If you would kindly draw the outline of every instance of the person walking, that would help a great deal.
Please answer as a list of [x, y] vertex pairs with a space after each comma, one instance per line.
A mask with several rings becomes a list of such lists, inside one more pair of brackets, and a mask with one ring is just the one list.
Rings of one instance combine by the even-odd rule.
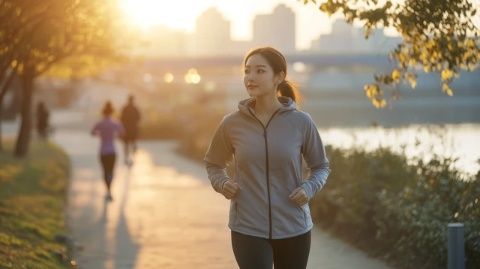
[[[225, 116], [216, 131], [205, 155], [206, 170], [214, 190], [231, 200], [228, 225], [231, 230], [231, 240], [233, 252], [240, 269], [271, 269], [273, 264], [276, 269], [297, 269], [306, 268], [310, 250], [311, 232], [313, 224], [308, 203], [325, 184], [330, 171], [323, 143], [314, 122], [308, 113], [296, 109], [296, 103], [299, 97], [298, 90], [286, 79], [287, 65], [285, 58], [278, 50], [270, 47], [264, 47], [251, 50], [244, 59], [244, 84], [250, 98], [239, 102], [237, 111]], [[310, 176], [304, 180], [302, 176], [302, 156], [310, 170]], [[227, 174], [226, 166], [234, 158], [235, 173], [232, 178]]]
[[113, 107], [111, 102], [107, 101], [104, 106], [102, 110], [103, 118], [95, 124], [91, 132], [92, 135], [97, 135], [101, 138], [99, 157], [103, 172], [103, 177], [106, 187], [106, 191], [105, 199], [112, 202], [113, 198], [111, 192], [111, 186], [114, 176], [114, 171], [116, 159], [116, 152], [114, 142], [116, 137], [119, 137], [123, 135], [124, 131], [122, 124], [112, 119], [112, 115], [114, 111]]
[[130, 95], [128, 99], [128, 103], [122, 108], [121, 117], [121, 121], [125, 129], [125, 133], [123, 137], [124, 148], [125, 160], [125, 164], [132, 165], [133, 161], [131, 157], [131, 154], [136, 152], [137, 146], [136, 141], [138, 137], [139, 128], [139, 124], [141, 117], [139, 110], [136, 106], [134, 102], [134, 96]]
[[36, 112], [36, 129], [39, 137], [43, 139], [47, 139], [49, 132], [50, 126], [49, 124], [49, 120], [50, 114], [44, 102], [38, 102]]

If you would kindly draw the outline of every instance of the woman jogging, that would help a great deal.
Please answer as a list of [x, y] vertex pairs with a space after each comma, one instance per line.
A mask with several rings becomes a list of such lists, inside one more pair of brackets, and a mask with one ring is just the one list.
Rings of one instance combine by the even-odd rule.
[[102, 166], [103, 172], [104, 181], [106, 185], [107, 192], [105, 198], [109, 201], [113, 200], [111, 193], [111, 184], [113, 180], [114, 174], [114, 170], [116, 158], [116, 153], [114, 143], [115, 138], [123, 135], [124, 131], [122, 125], [118, 122], [112, 119], [111, 116], [114, 112], [111, 102], [106, 102], [102, 110], [103, 119], [96, 123], [91, 132], [92, 135], [99, 135], [101, 140], [100, 149], [100, 161]]
[[[286, 80], [287, 64], [283, 55], [269, 46], [250, 51], [244, 59], [244, 85], [251, 98], [239, 102], [238, 110], [224, 117], [217, 129], [205, 156], [207, 172], [213, 188], [231, 201], [229, 220], [233, 252], [240, 269], [271, 269], [273, 263], [276, 269], [306, 269], [310, 248], [310, 231], [313, 227], [308, 202], [325, 184], [330, 171], [328, 162], [322, 142], [314, 122], [307, 113], [297, 110], [296, 105], [298, 94], [294, 86]], [[226, 166], [234, 156], [235, 176], [231, 179], [226, 172]], [[310, 169], [310, 175], [305, 181], [302, 177], [302, 155]]]

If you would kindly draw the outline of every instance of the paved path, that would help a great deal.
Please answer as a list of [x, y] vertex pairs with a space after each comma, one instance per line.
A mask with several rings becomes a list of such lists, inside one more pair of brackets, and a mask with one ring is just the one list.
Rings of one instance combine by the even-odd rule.
[[[74, 236], [83, 250], [77, 252], [80, 268], [230, 268], [234, 261], [229, 249], [228, 232], [226, 221], [227, 204], [222, 197], [215, 195], [205, 181], [195, 176], [203, 173], [202, 168], [174, 154], [174, 143], [142, 143], [135, 157], [135, 164], [131, 170], [122, 165], [118, 166], [113, 187], [114, 202], [104, 203], [104, 189], [96, 156], [87, 151], [95, 148], [95, 143], [84, 134], [62, 133], [56, 138], [65, 148], [70, 144], [69, 153], [73, 156], [72, 161], [75, 168], [70, 192], [69, 207], [69, 223]], [[150, 152], [163, 153], [154, 155]], [[70, 141], [79, 142], [72, 145]], [[119, 159], [116, 164], [122, 164]]]

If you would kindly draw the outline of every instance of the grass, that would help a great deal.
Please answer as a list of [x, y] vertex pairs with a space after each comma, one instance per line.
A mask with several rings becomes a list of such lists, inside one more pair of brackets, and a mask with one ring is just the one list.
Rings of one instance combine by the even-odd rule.
[[28, 157], [24, 159], [18, 159], [12, 156], [12, 142], [6, 143], [4, 152], [0, 152], [0, 268], [36, 268], [40, 269], [69, 268], [67, 247], [65, 242], [66, 230], [64, 218], [64, 210], [66, 199], [67, 180], [69, 175], [69, 160], [66, 154], [59, 148], [51, 143], [38, 141], [32, 143]]

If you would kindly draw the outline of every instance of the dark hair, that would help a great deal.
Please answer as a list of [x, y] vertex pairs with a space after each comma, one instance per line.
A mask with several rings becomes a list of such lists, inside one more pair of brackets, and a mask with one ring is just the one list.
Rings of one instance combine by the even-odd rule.
[[[287, 73], [287, 65], [285, 57], [277, 50], [271, 47], [261, 47], [249, 51], [245, 57], [244, 62], [244, 66], [245, 66], [249, 58], [253, 55], [259, 54], [266, 59], [266, 60], [272, 68], [275, 74], [277, 74], [283, 71], [286, 77]], [[290, 97], [292, 99], [297, 102], [300, 101], [301, 97], [298, 89], [292, 82], [285, 80], [278, 85], [277, 92], [282, 96]]]
[[102, 110], [102, 114], [105, 116], [110, 116], [113, 112], [114, 110], [112, 105], [110, 101], [107, 101], [104, 105], [103, 109]]

